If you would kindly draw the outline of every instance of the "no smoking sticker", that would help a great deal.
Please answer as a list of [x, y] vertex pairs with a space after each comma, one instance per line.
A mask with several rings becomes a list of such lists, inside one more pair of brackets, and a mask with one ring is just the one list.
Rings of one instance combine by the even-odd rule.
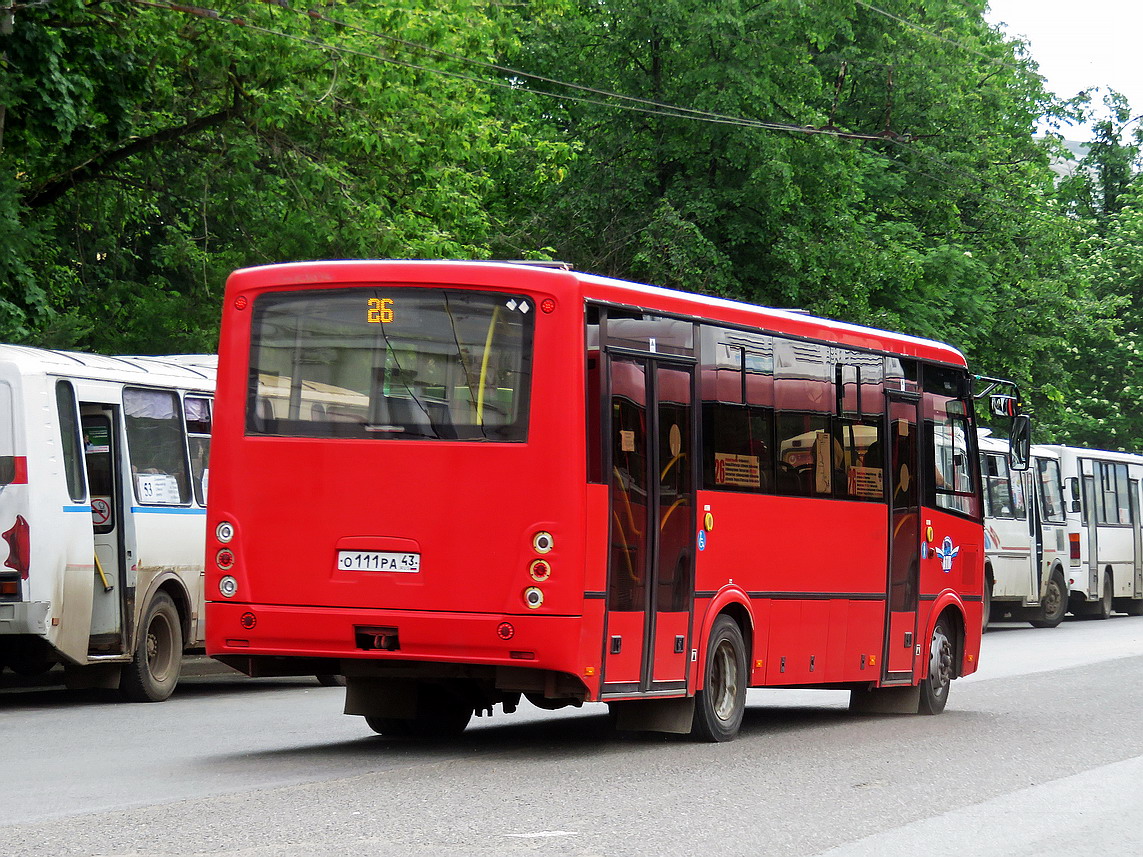
[[110, 504], [106, 499], [100, 498], [93, 498], [91, 502], [92, 517], [94, 525], [104, 525], [110, 520], [111, 514], [111, 508]]

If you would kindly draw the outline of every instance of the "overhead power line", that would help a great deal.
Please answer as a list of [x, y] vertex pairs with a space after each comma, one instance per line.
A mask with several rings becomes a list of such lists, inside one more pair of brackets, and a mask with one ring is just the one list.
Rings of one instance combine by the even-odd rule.
[[[515, 92], [653, 115], [741, 127], [810, 135], [821, 135], [850, 140], [909, 142], [909, 136], [890, 132], [871, 134], [855, 132], [832, 126], [817, 126], [765, 121], [701, 110], [581, 85], [470, 58], [373, 31], [331, 18], [317, 10], [293, 10], [285, 0], [259, 0], [264, 3], [342, 28], [347, 28], [418, 51], [489, 69], [515, 79], [509, 80], [482, 77], [421, 64], [264, 26], [245, 18], [226, 15], [214, 9], [158, 0], [121, 0], [135, 5], [184, 14], [245, 28], [272, 36], [291, 40], [330, 53], [356, 56], [441, 76], [506, 89]], [[522, 84], [521, 80], [536, 81], [585, 94], [576, 95], [533, 88]]]
[[[548, 77], [450, 52], [332, 18], [315, 9], [293, 9], [287, 0], [256, 0], [261, 3], [344, 29], [352, 30], [406, 49], [493, 71], [510, 79], [483, 77], [417, 63], [345, 45], [332, 44], [323, 40], [260, 25], [242, 17], [228, 15], [211, 8], [158, 0], [119, 0], [138, 6], [188, 15], [244, 28], [278, 38], [286, 39], [326, 53], [361, 57], [395, 66], [529, 95], [671, 118], [806, 135], [825, 135], [841, 139], [883, 142], [905, 149], [915, 139], [910, 135], [886, 131], [876, 134], [856, 133], [828, 125], [822, 127], [764, 121], [700, 110], [679, 105], [631, 96]], [[992, 185], [980, 176], [961, 169], [930, 153], [916, 152], [921, 159], [961, 179], [976, 182], [987, 188]], [[854, 0], [861, 6], [945, 41], [949, 40], [860, 0]], [[944, 184], [953, 185], [949, 179], [916, 168], [900, 160], [892, 160], [897, 167]], [[530, 80], [583, 93], [578, 95], [534, 88], [521, 84], [521, 80]], [[1001, 204], [1000, 208], [1017, 213], [1018, 209]]]
[[880, 8], [863, 0], [853, 0], [856, 4], [870, 11], [895, 21], [932, 38], [977, 55], [996, 65], [1015, 71], [1025, 73], [1032, 73], [1028, 68], [1015, 65], [993, 56], [972, 46], [933, 31], [916, 23]]

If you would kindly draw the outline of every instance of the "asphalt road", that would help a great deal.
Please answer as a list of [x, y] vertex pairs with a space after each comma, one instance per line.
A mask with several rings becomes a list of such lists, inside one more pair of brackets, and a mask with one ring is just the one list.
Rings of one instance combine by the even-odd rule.
[[752, 691], [741, 737], [725, 745], [696, 744], [677, 737], [614, 735], [602, 706], [552, 713], [532, 709], [478, 720], [457, 740], [423, 745], [374, 736], [361, 719], [340, 714], [343, 691], [306, 680], [251, 680], [195, 662], [172, 700], [158, 705], [123, 704], [111, 697], [41, 686], [0, 688], [0, 855], [366, 855], [665, 855], [887, 857], [906, 854], [1015, 855], [1143, 855], [1143, 620], [1117, 616], [1108, 621], [1069, 621], [1052, 631], [1005, 623], [986, 634], [980, 674], [954, 683], [948, 708], [942, 716], [852, 716], [845, 710], [847, 694], [833, 691]]

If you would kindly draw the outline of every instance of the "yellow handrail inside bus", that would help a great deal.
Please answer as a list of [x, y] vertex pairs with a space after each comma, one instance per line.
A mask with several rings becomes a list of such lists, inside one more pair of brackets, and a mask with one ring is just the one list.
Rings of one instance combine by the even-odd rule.
[[662, 471], [660, 477], [661, 482], [665, 479], [672, 467], [682, 459], [686, 457], [686, 452], [680, 452], [679, 454], [675, 455], [673, 459], [668, 463]]
[[105, 592], [112, 591], [113, 587], [108, 578], [102, 566], [97, 554], [94, 555], [95, 567], [97, 572], [101, 579]]
[[[642, 535], [632, 512], [629, 492], [623, 485], [622, 475], [620, 469], [613, 467], [617, 485], [621, 491], [625, 510], [632, 537], [637, 539]], [[624, 551], [628, 568], [628, 574], [631, 580], [638, 582], [640, 578], [633, 566], [629, 551]], [[624, 535], [624, 544], [630, 543], [624, 530], [622, 521], [617, 511], [613, 512], [619, 532]]]
[[[633, 535], [638, 536], [643, 535], [634, 518], [630, 502], [629, 493], [627, 489], [621, 487], [625, 507], [629, 524]], [[622, 485], [622, 476], [618, 468], [614, 468], [615, 474], [617, 478], [617, 484]]]
[[500, 310], [498, 305], [494, 310], [488, 328], [482, 357], [477, 400], [476, 421], [477, 425], [483, 425], [483, 409], [490, 353], [494, 330]]
[[[632, 562], [631, 554], [630, 550], [625, 549], [623, 552], [626, 563], [629, 578], [634, 581], [638, 580], [635, 573]], [[623, 525], [617, 511], [613, 511], [613, 515], [615, 522], [618, 534], [623, 536], [623, 543], [626, 549], [628, 544], [626, 536], [623, 532]]]
[[669, 507], [663, 516], [660, 523], [660, 532], [663, 531], [670, 516], [677, 507], [681, 505], [687, 504], [688, 498], [686, 497], [680, 497]]

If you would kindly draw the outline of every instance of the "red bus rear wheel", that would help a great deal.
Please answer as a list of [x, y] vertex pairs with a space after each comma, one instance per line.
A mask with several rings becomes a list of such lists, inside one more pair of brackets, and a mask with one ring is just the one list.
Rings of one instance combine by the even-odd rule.
[[470, 698], [462, 690], [434, 684], [423, 684], [417, 689], [416, 716], [410, 719], [406, 719], [383, 716], [366, 716], [366, 722], [373, 731], [383, 735], [429, 739], [455, 737], [464, 731], [474, 713], [475, 708]]

